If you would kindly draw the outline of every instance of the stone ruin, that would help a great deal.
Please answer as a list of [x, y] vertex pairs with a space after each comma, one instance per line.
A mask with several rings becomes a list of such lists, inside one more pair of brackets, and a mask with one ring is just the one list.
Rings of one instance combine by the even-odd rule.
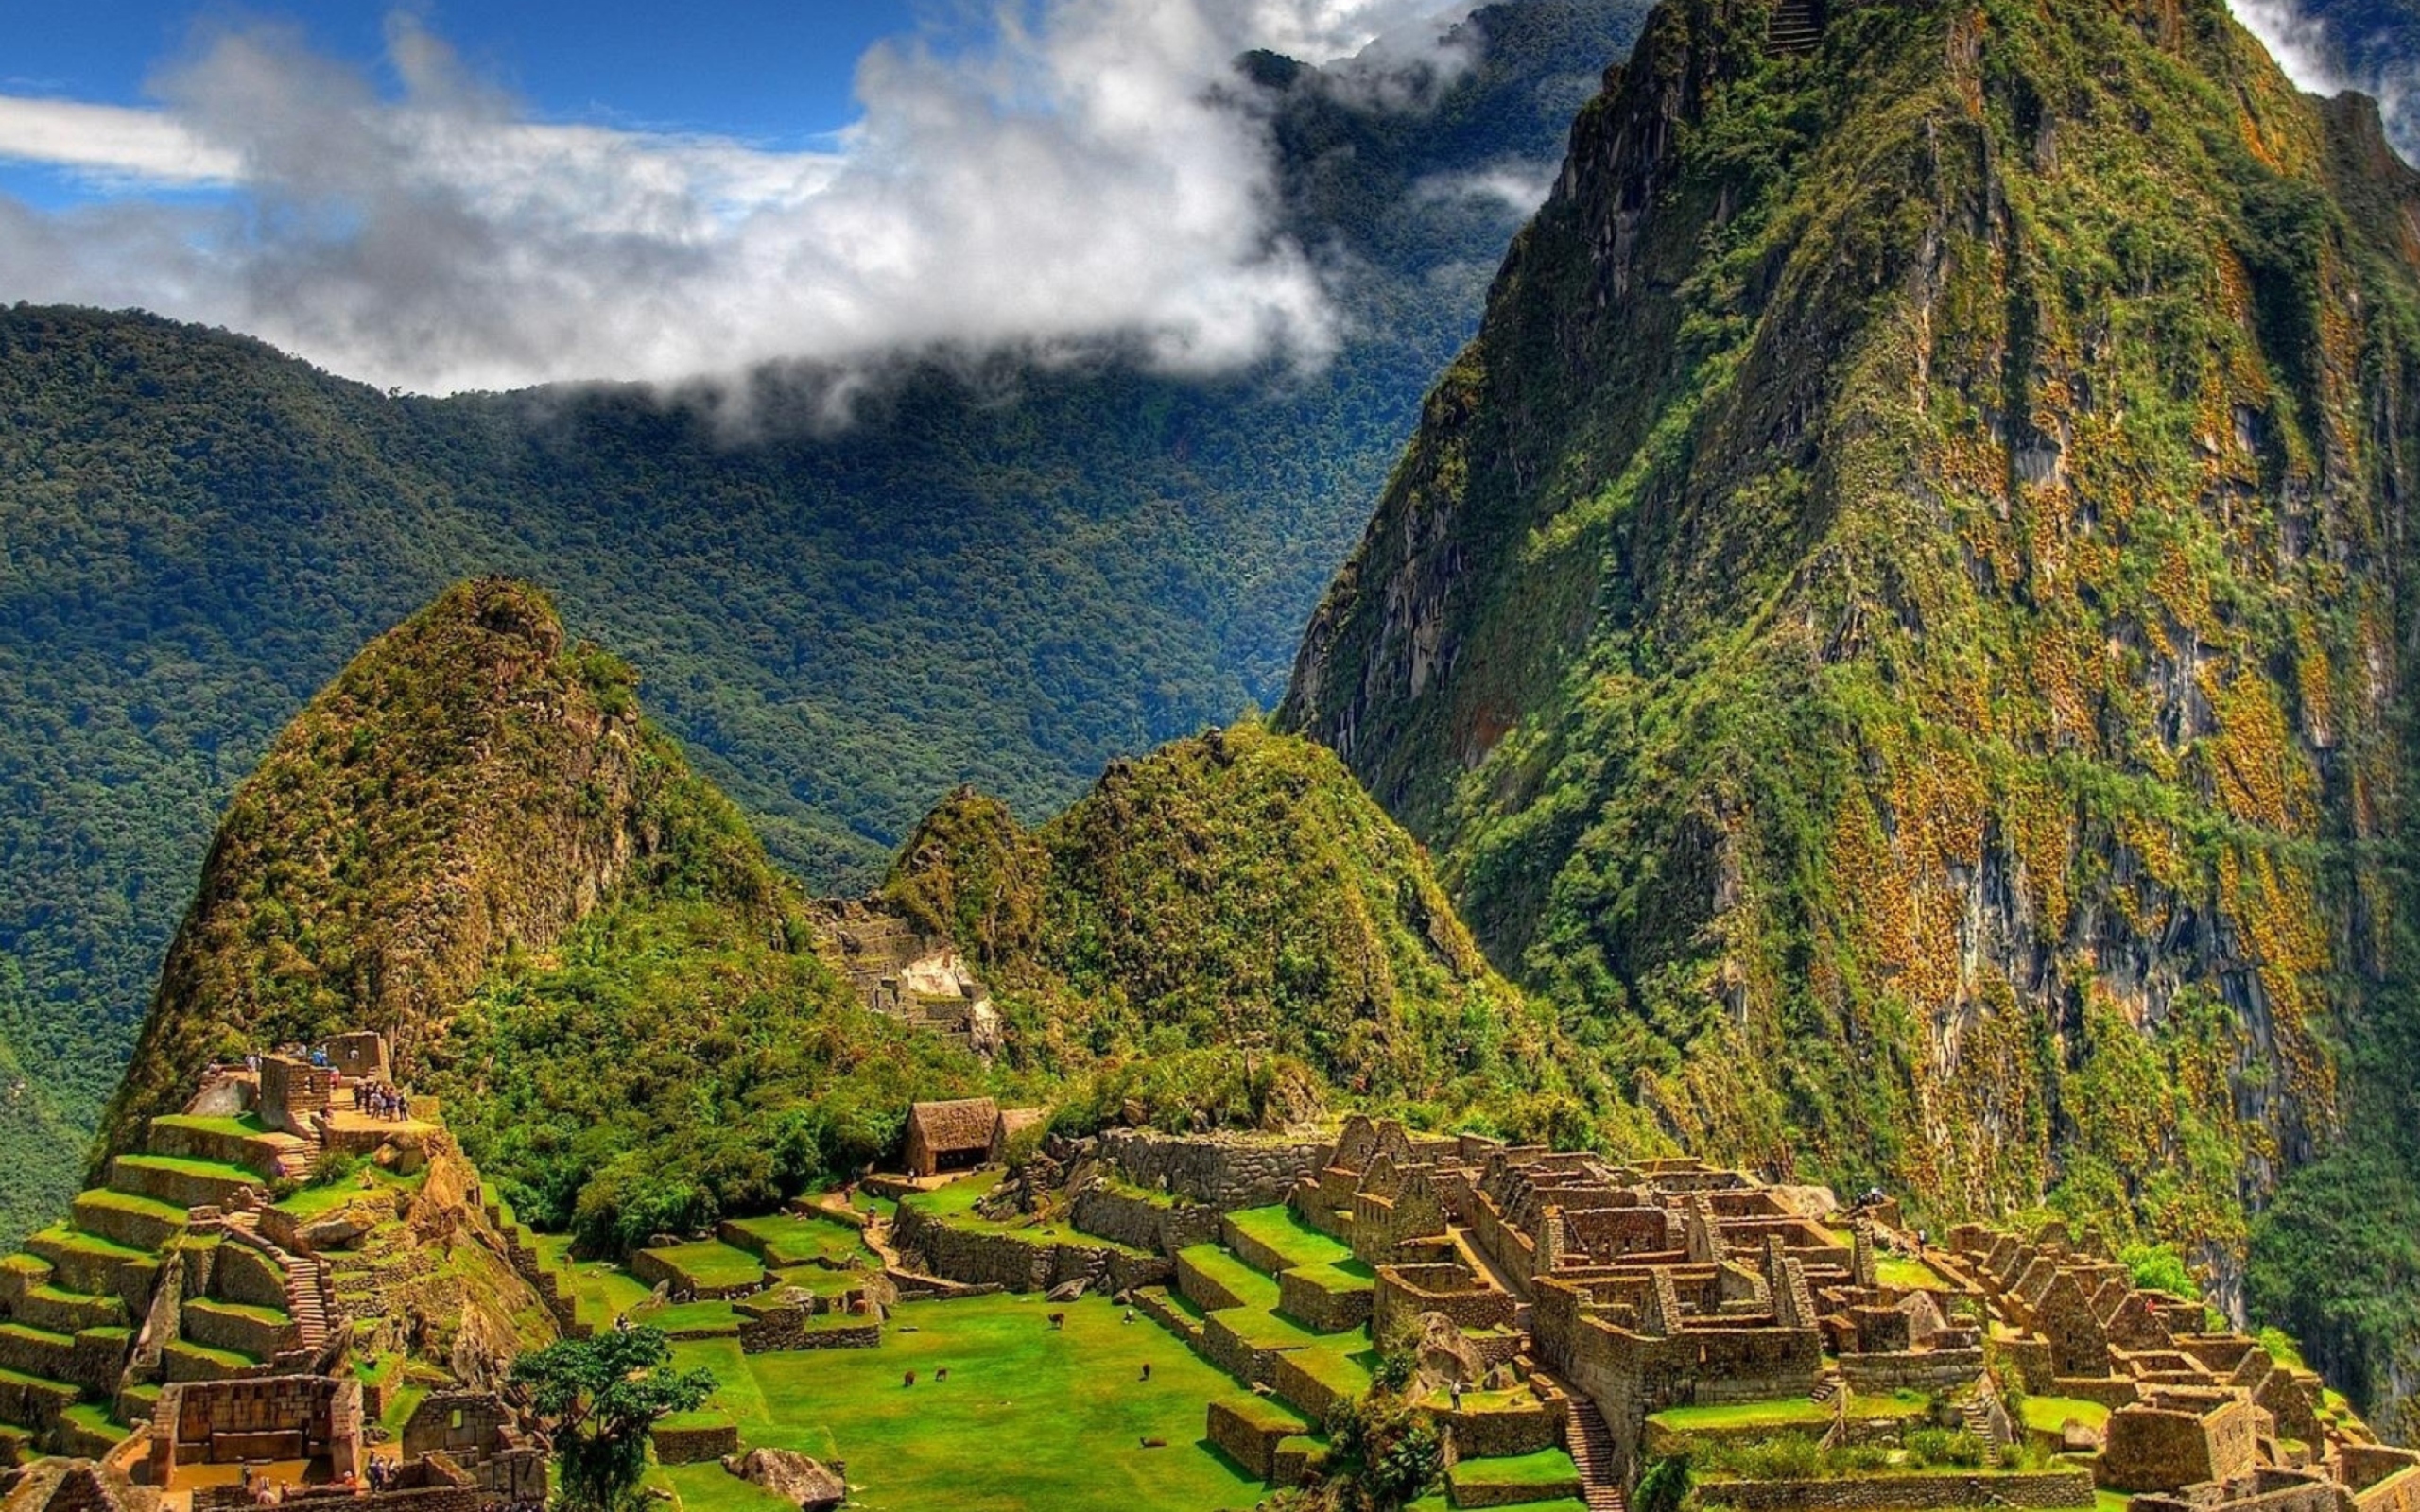
[[[371, 1221], [358, 1213], [383, 1188], [320, 1217], [297, 1216], [271, 1200], [274, 1183], [306, 1175], [319, 1150], [342, 1139], [351, 1122], [375, 1122], [381, 1147], [404, 1133], [439, 1157], [408, 1203], [368, 1204], [395, 1224], [406, 1246], [448, 1234], [479, 1206], [476, 1179], [436, 1125], [348, 1116], [334, 1094], [344, 1082], [386, 1078], [391, 1062], [382, 1035], [340, 1034], [309, 1056], [267, 1055], [212, 1069], [181, 1116], [153, 1121], [143, 1152], [113, 1159], [107, 1188], [78, 1198], [73, 1223], [110, 1245], [81, 1245], [72, 1237], [0, 1264], [0, 1314], [27, 1344], [24, 1366], [38, 1367], [134, 1426], [113, 1438], [56, 1408], [38, 1446], [99, 1456], [100, 1475], [48, 1473], [70, 1460], [41, 1461], [46, 1480], [15, 1484], [10, 1512], [151, 1512], [164, 1492], [202, 1509], [251, 1503], [244, 1468], [275, 1467], [286, 1499], [408, 1501], [422, 1512], [460, 1512], [544, 1500], [546, 1457], [517, 1410], [491, 1390], [453, 1389], [429, 1393], [391, 1451], [371, 1447], [385, 1436], [352, 1358], [361, 1333], [337, 1290], [337, 1264]], [[373, 1452], [391, 1470], [375, 1495], [364, 1489]], [[71, 1328], [74, 1354], [33, 1356]], [[391, 1299], [372, 1277], [372, 1321]], [[408, 1281], [428, 1268], [406, 1264], [397, 1274]], [[27, 1407], [0, 1402], [21, 1423]], [[259, 1125], [227, 1126], [249, 1112]]]
[[866, 1007], [955, 1040], [987, 1059], [1003, 1048], [1004, 1022], [988, 990], [951, 943], [930, 936], [877, 902], [827, 905], [821, 921], [825, 932], [839, 948], [844, 972]]
[[[2031, 1431], [2013, 1414], [2007, 1393], [2085, 1399], [2112, 1409], [2106, 1435], [2070, 1435], [2052, 1469], [1980, 1478], [1960, 1493], [2048, 1506], [2090, 1500], [2096, 1484], [2132, 1495], [2143, 1512], [2420, 1512], [2420, 1456], [2377, 1447], [2348, 1414], [2328, 1411], [2316, 1376], [2279, 1364], [2248, 1336], [2211, 1329], [2201, 1304], [2139, 1292], [2123, 1267], [2079, 1246], [2057, 1225], [2030, 1239], [1962, 1225], [1944, 1248], [1902, 1229], [1896, 1202], [1872, 1194], [1848, 1210], [1825, 1188], [1777, 1185], [1686, 1158], [1625, 1161], [1465, 1135], [1431, 1136], [1356, 1114], [1324, 1135], [1171, 1135], [1115, 1128], [1090, 1142], [1054, 1141], [1049, 1177], [1065, 1180], [1076, 1228], [1169, 1257], [1213, 1234], [1258, 1268], [1250, 1239], [1219, 1215], [1284, 1200], [1301, 1220], [1341, 1243], [1375, 1278], [1360, 1313], [1339, 1312], [1340, 1297], [1278, 1269], [1282, 1312], [1321, 1332], [1368, 1322], [1380, 1348], [1412, 1354], [1424, 1381], [1471, 1387], [1526, 1382], [1554, 1426], [1548, 1438], [1479, 1412], [1451, 1414], [1448, 1452], [1508, 1453], [1559, 1438], [1608, 1491], [1634, 1481], [1652, 1452], [1647, 1419], [1672, 1407], [1795, 1402], [1829, 1446], [1927, 1425], [1968, 1432], [1996, 1470]], [[1739, 1504], [1804, 1505], [1805, 1487], [1730, 1482]], [[1926, 1401], [1906, 1420], [1851, 1420], [1850, 1401]], [[1823, 1493], [1859, 1506], [1891, 1490], [1848, 1475]], [[1274, 1458], [1274, 1448], [1228, 1424], [1248, 1464]], [[1138, 1289], [1146, 1312], [1184, 1332], [1187, 1322]], [[1024, 1285], [1014, 1274], [959, 1278]], [[1214, 1312], [1202, 1337], [1224, 1339]]]

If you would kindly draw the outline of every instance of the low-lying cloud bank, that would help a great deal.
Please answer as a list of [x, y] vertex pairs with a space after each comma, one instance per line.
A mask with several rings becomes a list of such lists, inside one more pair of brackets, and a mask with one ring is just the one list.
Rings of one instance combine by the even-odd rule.
[[862, 119], [825, 151], [781, 151], [741, 142], [544, 122], [465, 69], [443, 41], [406, 16], [388, 28], [394, 95], [274, 26], [219, 30], [155, 81], [156, 111], [0, 96], [0, 157], [56, 164], [120, 191], [97, 202], [49, 213], [0, 196], [0, 298], [144, 308], [247, 331], [347, 375], [431, 393], [584, 379], [674, 381], [786, 358], [837, 363], [931, 344], [1047, 351], [1115, 343], [1169, 370], [1219, 370], [1268, 359], [1317, 362], [1336, 341], [1335, 319], [1308, 257], [1276, 232], [1266, 127], [1229, 87], [1233, 58], [1254, 45], [1322, 62], [1357, 53], [1379, 36], [1436, 39], [1440, 0], [1037, 0], [1002, 9], [978, 37], [939, 30], [878, 44], [858, 66]]

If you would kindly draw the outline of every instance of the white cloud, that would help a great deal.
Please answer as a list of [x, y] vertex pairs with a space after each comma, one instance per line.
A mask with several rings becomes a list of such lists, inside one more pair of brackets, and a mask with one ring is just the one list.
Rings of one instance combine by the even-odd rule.
[[2228, 0], [2235, 18], [2259, 39], [2297, 88], [2325, 96], [2354, 89], [2377, 98], [2388, 135], [2409, 158], [2420, 141], [2420, 94], [2405, 50], [2394, 36], [2343, 38], [2325, 20], [2308, 12], [2295, 0]]
[[22, 99], [0, 101], [0, 152], [134, 181], [230, 185], [203, 200], [133, 197], [53, 214], [0, 198], [0, 297], [147, 307], [251, 332], [342, 373], [432, 392], [586, 378], [675, 380], [786, 357], [844, 362], [928, 344], [1049, 350], [1119, 342], [1173, 369], [1224, 369], [1273, 355], [1315, 361], [1334, 340], [1333, 318], [1308, 260], [1271, 232], [1270, 168], [1262, 128], [1219, 88], [1236, 53], [1264, 43], [1326, 62], [1437, 7], [1437, 0], [1042, 0], [1002, 9], [986, 35], [902, 38], [870, 50], [857, 72], [863, 119], [829, 152], [779, 152], [743, 142], [543, 122], [464, 69], [442, 42], [407, 18], [389, 24], [393, 95], [276, 27], [222, 31], [155, 82], [161, 109], [147, 112]]
[[182, 185], [225, 183], [237, 178], [241, 165], [236, 156], [206, 142], [183, 125], [157, 112], [54, 99], [0, 96], [0, 160], [36, 163], [76, 170], [106, 180]]

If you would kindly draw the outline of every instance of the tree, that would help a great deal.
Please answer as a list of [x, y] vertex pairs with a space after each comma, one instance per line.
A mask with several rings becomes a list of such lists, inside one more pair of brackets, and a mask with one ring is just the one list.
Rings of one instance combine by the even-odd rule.
[[564, 1512], [618, 1512], [635, 1503], [637, 1485], [645, 1469], [648, 1429], [666, 1416], [698, 1409], [718, 1384], [709, 1370], [671, 1368], [669, 1340], [662, 1331], [648, 1327], [616, 1328], [585, 1339], [566, 1338], [516, 1360], [510, 1377], [530, 1388], [534, 1409], [549, 1428], [558, 1469], [556, 1505]]

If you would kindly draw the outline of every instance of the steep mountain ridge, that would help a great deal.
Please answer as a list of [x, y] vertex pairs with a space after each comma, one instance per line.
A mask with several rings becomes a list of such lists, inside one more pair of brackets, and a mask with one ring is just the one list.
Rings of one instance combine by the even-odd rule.
[[[2420, 473], [2420, 180], [2392, 155], [2367, 101], [2305, 98], [2219, 5], [1830, 5], [1804, 46], [1760, 4], [1673, 0], [1579, 122], [1556, 192], [1507, 257], [1479, 335], [1438, 385], [1362, 543], [1312, 621], [1279, 722], [1328, 742], [1440, 857], [1447, 886], [1495, 958], [1567, 1008], [1650, 1113], [1689, 1144], [1965, 1208], [2056, 1201], [2183, 1242], [2239, 1307], [2250, 1218], [2292, 1173], [2377, 1139], [2410, 1097], [2377, 1053], [2411, 1032], [2408, 499]], [[2409, 1154], [2305, 1194], [2302, 1238], [2265, 1227], [2264, 1250], [2297, 1254], [2325, 1228], [2369, 1282], [2264, 1294], [2261, 1306], [2339, 1311], [2291, 1318], [2389, 1418], [2420, 1343]]]

